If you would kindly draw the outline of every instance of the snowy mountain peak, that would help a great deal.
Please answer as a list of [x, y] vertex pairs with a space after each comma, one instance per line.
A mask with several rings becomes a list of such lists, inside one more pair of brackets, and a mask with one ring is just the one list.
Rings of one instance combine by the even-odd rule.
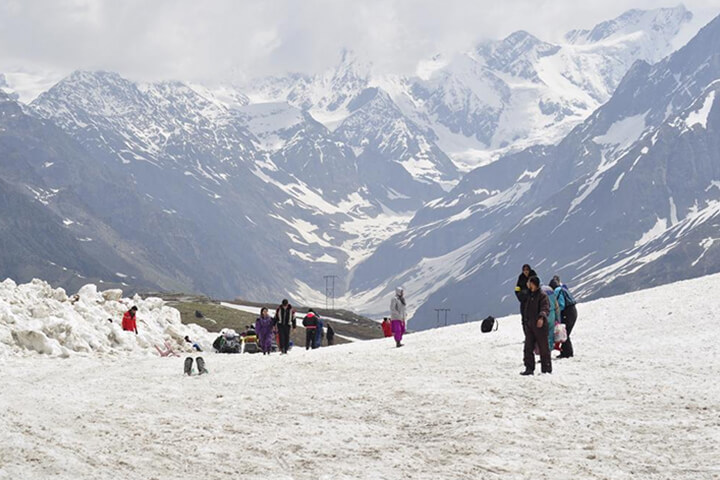
[[511, 34], [501, 41], [484, 42], [477, 47], [475, 53], [485, 61], [487, 67], [527, 79], [538, 80], [537, 73], [534, 63], [540, 58], [556, 53], [560, 47], [542, 41], [526, 31], [518, 31]]
[[579, 45], [591, 44], [609, 40], [635, 33], [643, 32], [657, 41], [669, 42], [678, 32], [682, 26], [694, 17], [682, 4], [676, 7], [647, 10], [641, 10], [633, 9], [626, 12], [614, 19], [603, 22], [597, 25], [591, 30], [573, 30], [567, 33], [565, 37], [569, 43]]
[[0, 101], [14, 100], [17, 101], [18, 99], [18, 94], [11, 88], [6, 79], [4, 74], [0, 74]]

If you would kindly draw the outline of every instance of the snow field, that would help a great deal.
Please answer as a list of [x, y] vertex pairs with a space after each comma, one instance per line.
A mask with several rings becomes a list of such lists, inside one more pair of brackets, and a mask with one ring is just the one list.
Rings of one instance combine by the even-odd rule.
[[144, 355], [116, 357], [104, 355], [57, 358], [41, 355], [8, 357], [4, 360], [0, 455], [0, 479], [30, 478], [87, 479], [215, 478], [328, 479], [509, 479], [711, 479], [720, 477], [717, 447], [720, 437], [720, 347], [714, 340], [720, 329], [717, 322], [720, 274], [579, 305], [579, 318], [572, 336], [577, 357], [553, 362], [553, 376], [522, 377], [522, 335], [518, 315], [500, 319], [499, 331], [481, 335], [478, 322], [407, 335], [404, 348], [395, 349], [391, 338], [307, 351], [296, 349], [286, 356], [204, 354], [210, 372], [208, 376], [182, 377], [182, 358], [155, 358]]

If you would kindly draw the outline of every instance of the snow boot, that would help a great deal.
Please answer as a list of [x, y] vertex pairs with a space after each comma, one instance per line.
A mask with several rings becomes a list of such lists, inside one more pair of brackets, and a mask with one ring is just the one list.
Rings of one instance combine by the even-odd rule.
[[188, 356], [185, 360], [184, 365], [184, 374], [190, 376], [192, 373], [193, 362], [193, 358]]
[[196, 360], [198, 369], [199, 371], [199, 375], [205, 374], [209, 373], [205, 367], [205, 362], [203, 358], [204, 357], [198, 357]]
[[403, 345], [400, 341], [396, 341], [396, 348], [402, 347]]
[[534, 375], [534, 372], [530, 370], [525, 370], [521, 372], [520, 371], [520, 375], [525, 376], [529, 376]]

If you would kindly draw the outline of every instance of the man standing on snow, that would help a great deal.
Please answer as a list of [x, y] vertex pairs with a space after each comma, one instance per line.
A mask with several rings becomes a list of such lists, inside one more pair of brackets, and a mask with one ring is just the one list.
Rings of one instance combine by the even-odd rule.
[[136, 322], [136, 313], [138, 309], [136, 306], [132, 306], [124, 315], [122, 321], [122, 329], [125, 331], [133, 331], [138, 334]]
[[402, 287], [397, 287], [395, 294], [390, 303], [391, 323], [391, 327], [396, 343], [396, 347], [400, 347], [404, 345], [401, 342], [406, 329], [406, 301], [404, 295], [404, 291]]
[[283, 299], [281, 305], [276, 309], [275, 316], [275, 322], [278, 328], [280, 344], [279, 347], [282, 354], [286, 354], [289, 348], [290, 334], [290, 328], [295, 329], [296, 327], [295, 311], [287, 299]]
[[315, 338], [316, 332], [318, 325], [318, 318], [314, 313], [313, 309], [310, 309], [304, 318], [302, 322], [303, 325], [306, 330], [305, 345], [307, 351], [311, 348], [315, 349]]
[[533, 276], [537, 276], [536, 272], [527, 264], [523, 264], [521, 273], [518, 278], [515, 289], [515, 293], [517, 298], [520, 303], [521, 319], [521, 324], [524, 324], [524, 311], [525, 303], [529, 295], [529, 291], [527, 285], [529, 278]]
[[529, 294], [524, 306], [523, 327], [525, 336], [524, 347], [524, 359], [525, 369], [520, 375], [534, 375], [535, 361], [534, 350], [536, 343], [540, 352], [542, 373], [552, 373], [552, 368], [548, 337], [548, 317], [550, 309], [549, 298], [540, 287], [540, 279], [536, 276], [531, 276], [527, 283]]

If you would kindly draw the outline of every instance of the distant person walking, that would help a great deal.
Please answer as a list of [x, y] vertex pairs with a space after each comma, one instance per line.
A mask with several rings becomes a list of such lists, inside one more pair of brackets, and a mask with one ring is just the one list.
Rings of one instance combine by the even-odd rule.
[[552, 368], [548, 336], [548, 318], [550, 310], [550, 303], [548, 297], [540, 287], [540, 279], [536, 276], [531, 276], [528, 281], [529, 295], [525, 302], [523, 321], [523, 328], [525, 336], [524, 347], [524, 359], [525, 369], [520, 375], [534, 375], [535, 361], [534, 349], [537, 344], [540, 353], [542, 373], [552, 373]]
[[331, 347], [334, 343], [334, 338], [335, 334], [334, 330], [332, 326], [328, 321], [326, 326], [327, 330], [327, 345]]
[[561, 321], [566, 327], [567, 337], [566, 341], [562, 344], [561, 353], [555, 358], [569, 358], [574, 356], [574, 350], [570, 335], [573, 329], [577, 319], [577, 313], [576, 302], [574, 298], [570, 293], [566, 285], [562, 284], [560, 278], [556, 274], [548, 285], [554, 289], [561, 312]]
[[396, 347], [400, 347], [404, 345], [401, 343], [403, 335], [406, 330], [406, 300], [404, 296], [404, 291], [402, 287], [397, 287], [396, 290], [395, 295], [391, 300], [390, 304], [391, 322], [391, 327], [396, 343]]
[[384, 317], [383, 321], [381, 325], [384, 337], [391, 337], [393, 334], [390, 321], [389, 321], [388, 317]]
[[278, 331], [280, 343], [279, 347], [282, 354], [287, 354], [289, 348], [290, 336], [290, 329], [296, 329], [296, 324], [295, 311], [294, 309], [287, 299], [283, 299], [281, 305], [276, 309], [275, 316], [275, 321]]
[[132, 306], [124, 315], [122, 321], [122, 329], [125, 331], [134, 331], [137, 335], [138, 333], [136, 319], [136, 313], [138, 309], [137, 306]]
[[272, 348], [273, 322], [274, 324], [273, 318], [269, 316], [268, 309], [264, 307], [260, 310], [260, 315], [256, 320], [255, 325], [255, 329], [259, 338], [260, 347], [263, 355], [270, 355]]
[[527, 285], [529, 278], [537, 275], [533, 269], [527, 264], [523, 264], [521, 273], [518, 278], [515, 289], [515, 293], [517, 298], [520, 303], [521, 318], [521, 322], [524, 326], [524, 311], [525, 303], [529, 295], [529, 290]]
[[305, 341], [306, 350], [309, 350], [311, 348], [315, 349], [315, 340], [316, 332], [318, 325], [318, 318], [312, 309], [310, 309], [303, 319], [302, 324], [306, 330]]

